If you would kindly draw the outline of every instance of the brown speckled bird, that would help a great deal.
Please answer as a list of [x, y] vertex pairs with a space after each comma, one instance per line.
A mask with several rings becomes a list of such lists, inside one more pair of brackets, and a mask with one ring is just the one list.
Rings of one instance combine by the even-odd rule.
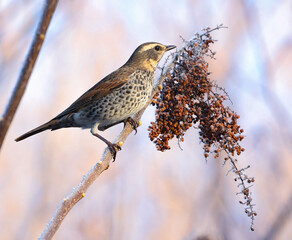
[[54, 130], [70, 127], [91, 128], [91, 133], [106, 143], [115, 160], [117, 150], [120, 150], [120, 146], [107, 140], [97, 133], [97, 130], [104, 130], [119, 123], [128, 121], [136, 131], [137, 125], [130, 116], [140, 111], [146, 104], [153, 91], [154, 76], [156, 68], [160, 60], [166, 51], [174, 49], [174, 45], [166, 46], [162, 44], [154, 42], [149, 42], [141, 45], [137, 48], [126, 63], [121, 67], [104, 78], [81, 96], [69, 107], [50, 121], [30, 131], [14, 140], [20, 141], [35, 134], [49, 129]]

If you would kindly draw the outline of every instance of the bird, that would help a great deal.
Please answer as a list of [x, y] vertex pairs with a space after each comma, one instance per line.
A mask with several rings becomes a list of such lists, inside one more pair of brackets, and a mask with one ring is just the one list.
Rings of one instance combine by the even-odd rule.
[[103, 141], [108, 147], [113, 157], [113, 162], [116, 158], [117, 151], [121, 150], [120, 145], [112, 143], [100, 135], [97, 130], [103, 131], [117, 124], [124, 122], [124, 126], [128, 121], [133, 128], [137, 132], [138, 123], [130, 117], [142, 110], [152, 95], [156, 69], [159, 62], [166, 52], [175, 48], [175, 45], [165, 45], [155, 42], [147, 42], [137, 47], [125, 64], [105, 77], [82, 95], [66, 109], [51, 120], [28, 132], [15, 139], [18, 142], [31, 136], [46, 130], [55, 130], [63, 128], [76, 127], [84, 129], [90, 128], [91, 134]]

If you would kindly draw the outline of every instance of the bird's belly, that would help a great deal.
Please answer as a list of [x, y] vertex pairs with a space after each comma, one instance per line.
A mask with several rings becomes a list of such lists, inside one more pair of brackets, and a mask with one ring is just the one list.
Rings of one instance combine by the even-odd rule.
[[74, 116], [75, 121], [83, 128], [87, 128], [92, 127], [95, 123], [99, 123], [100, 127], [111, 125], [124, 120], [130, 116], [140, 111], [145, 105], [148, 101], [152, 93], [153, 87], [153, 81], [145, 81], [145, 79], [138, 78], [134, 78], [134, 79], [125, 84], [120, 88], [105, 96], [92, 103], [85, 108]]

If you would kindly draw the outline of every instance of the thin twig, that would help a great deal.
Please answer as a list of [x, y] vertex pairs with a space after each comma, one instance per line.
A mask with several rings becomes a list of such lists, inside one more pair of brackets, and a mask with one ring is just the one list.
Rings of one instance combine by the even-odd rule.
[[[102, 172], [108, 169], [111, 163], [112, 155], [107, 148], [104, 152], [99, 162], [96, 163], [83, 178], [79, 185], [65, 198], [63, 200], [55, 212], [49, 223], [47, 224], [46, 228], [41, 235], [39, 239], [42, 240], [47, 240], [51, 239], [59, 228], [62, 222], [66, 216], [73, 207], [78, 202], [84, 197], [86, 192], [88, 189]], [[163, 81], [170, 71], [173, 64], [171, 63], [167, 68], [167, 69], [160, 77], [155, 85], [154, 90], [151, 97], [145, 107], [138, 113], [132, 118], [136, 121], [139, 121], [145, 110], [151, 102], [154, 95], [159, 90], [159, 86]], [[133, 130], [131, 126], [127, 123], [125, 127], [114, 141], [115, 143], [124, 142]]]
[[59, 0], [47, 0], [45, 3], [42, 15], [37, 28], [32, 42], [24, 63], [20, 72], [16, 85], [14, 89], [4, 112], [0, 120], [0, 149], [1, 149], [3, 142], [10, 125], [12, 121], [16, 111], [21, 100], [34, 67], [36, 61], [45, 38], [45, 35], [52, 18], [53, 14], [55, 11], [58, 1]]

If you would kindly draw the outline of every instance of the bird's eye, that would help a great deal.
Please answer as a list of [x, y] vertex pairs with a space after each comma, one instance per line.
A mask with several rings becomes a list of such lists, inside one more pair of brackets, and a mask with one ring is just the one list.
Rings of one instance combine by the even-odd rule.
[[156, 47], [155, 45], [155, 50], [158, 51], [162, 50], [161, 49], [161, 47], [157, 45]]

